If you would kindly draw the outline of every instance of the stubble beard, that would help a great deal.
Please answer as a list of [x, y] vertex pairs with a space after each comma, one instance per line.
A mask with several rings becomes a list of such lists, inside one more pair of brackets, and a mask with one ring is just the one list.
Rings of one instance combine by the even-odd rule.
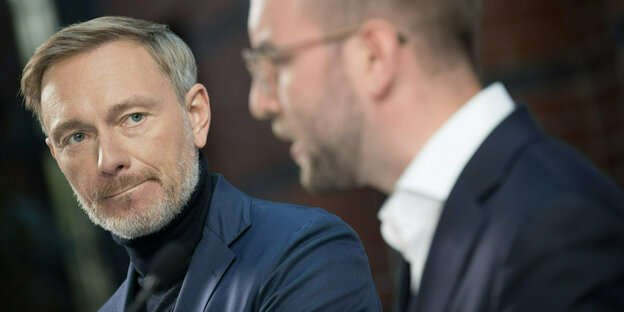
[[[198, 151], [193, 144], [192, 132], [185, 119], [185, 130], [186, 148], [180, 153], [180, 157], [160, 169], [162, 173], [169, 173], [168, 177], [161, 174], [150, 168], [134, 174], [121, 176], [101, 186], [90, 195], [94, 200], [90, 202], [78, 194], [73, 186], [74, 196], [93, 223], [116, 235], [125, 239], [132, 239], [151, 234], [161, 230], [177, 216], [188, 202], [199, 180], [199, 172]], [[164, 194], [162, 200], [145, 209], [138, 210], [113, 216], [107, 215], [101, 203], [105, 197], [119, 190], [146, 181], [153, 181], [158, 183], [162, 189]], [[122, 205], [124, 210], [133, 208], [131, 199], [129, 195], [122, 199]]]
[[[303, 165], [300, 172], [300, 182], [307, 191], [319, 194], [333, 193], [350, 190], [360, 186], [358, 175], [361, 162], [363, 112], [358, 105], [356, 96], [346, 77], [337, 55], [328, 63], [327, 71], [328, 75], [320, 98], [314, 104], [317, 108], [317, 116], [313, 118], [299, 118], [308, 122], [308, 129], [315, 129], [307, 132], [314, 134], [310, 139], [312, 149], [308, 154], [307, 164]], [[327, 116], [331, 116], [334, 120], [327, 120]], [[325, 119], [326, 123], [321, 123], [320, 119]]]

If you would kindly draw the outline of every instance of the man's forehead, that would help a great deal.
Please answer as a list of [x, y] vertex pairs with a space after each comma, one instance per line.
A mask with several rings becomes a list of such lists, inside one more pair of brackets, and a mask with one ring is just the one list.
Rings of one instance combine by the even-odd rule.
[[249, 34], [252, 45], [256, 46], [275, 38], [284, 36], [292, 31], [302, 20], [305, 16], [301, 11], [302, 0], [252, 0], [251, 2], [248, 23]]
[[60, 82], [53, 78], [54, 77], [59, 64], [60, 66], [65, 59], [50, 66], [44, 73], [42, 78], [40, 98], [40, 114], [45, 127], [49, 131], [58, 120], [60, 116], [66, 115], [68, 113], [67, 100], [68, 96], [63, 96], [63, 88]]
[[67, 105], [63, 104], [56, 89], [53, 85], [46, 85], [46, 87], [42, 89], [41, 98], [41, 106], [40, 117], [48, 133], [55, 125], [59, 121], [59, 117], [63, 115], [67, 114]]
[[135, 93], [148, 93], [154, 89], [162, 90], [162, 86], [170, 86], [166, 77], [162, 74], [154, 60], [144, 47], [138, 43], [131, 41], [119, 40], [104, 44], [93, 49], [73, 55], [53, 63], [45, 72], [42, 78], [41, 89], [41, 117], [47, 130], [52, 130], [54, 123], [70, 118], [85, 111], [88, 103], [93, 104], [89, 107], [95, 107], [103, 103], [116, 103]]
[[60, 121], [61, 117], [68, 114], [67, 100], [72, 98], [71, 94], [68, 96], [66, 88], [63, 88], [63, 81], [56, 78], [60, 76], [67, 76], [66, 72], [58, 72], [63, 70], [66, 63], [74, 61], [75, 58], [84, 57], [83, 52], [57, 61], [50, 65], [45, 71], [42, 77], [41, 86], [40, 101], [41, 109], [40, 114], [44, 125], [48, 132]]

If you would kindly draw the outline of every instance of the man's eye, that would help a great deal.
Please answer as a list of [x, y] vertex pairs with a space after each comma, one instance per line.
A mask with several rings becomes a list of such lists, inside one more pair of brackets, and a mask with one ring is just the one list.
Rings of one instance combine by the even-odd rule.
[[284, 52], [275, 52], [275, 53], [267, 57], [268, 60], [273, 66], [278, 67], [286, 65], [289, 63], [293, 56], [289, 54]]
[[85, 134], [83, 133], [75, 133], [68, 138], [68, 144], [76, 144], [82, 142], [85, 138]]
[[130, 115], [127, 118], [128, 121], [133, 124], [137, 124], [141, 122], [144, 118], [144, 114], [140, 113], [134, 113]]

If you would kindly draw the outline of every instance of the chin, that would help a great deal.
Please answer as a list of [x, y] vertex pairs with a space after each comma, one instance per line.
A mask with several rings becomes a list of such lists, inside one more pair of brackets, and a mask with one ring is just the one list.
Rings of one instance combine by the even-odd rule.
[[301, 170], [299, 180], [301, 185], [307, 192], [318, 195], [333, 195], [356, 189], [359, 185], [352, 180], [348, 179], [344, 179], [345, 175], [340, 175], [336, 172], [332, 172], [331, 174], [315, 171], [317, 174], [313, 174], [304, 170]]
[[311, 176], [307, 176], [302, 174], [300, 177], [300, 183], [304, 190], [311, 194], [320, 195], [329, 195], [341, 192], [340, 190], [333, 188], [328, 184], [315, 182], [314, 181]]
[[132, 239], [151, 234], [160, 230], [171, 220], [175, 213], [170, 213], [170, 218], [160, 205], [152, 203], [139, 203], [131, 201], [123, 204], [123, 207], [92, 206], [85, 210], [90, 219], [93, 223], [114, 234], [125, 239]]

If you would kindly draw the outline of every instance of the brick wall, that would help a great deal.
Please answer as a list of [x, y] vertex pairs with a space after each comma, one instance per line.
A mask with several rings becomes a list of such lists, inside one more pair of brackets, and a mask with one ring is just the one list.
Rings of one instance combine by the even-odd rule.
[[502, 80], [507, 85], [514, 99], [528, 105], [547, 131], [580, 149], [608, 174], [612, 176], [620, 185], [624, 185], [624, 95], [621, 90], [623, 85], [624, 19], [622, 2], [611, 0], [573, 1], [555, 0], [491, 1], [485, 0], [484, 5], [484, 14], [481, 57], [484, 75], [487, 81]]

